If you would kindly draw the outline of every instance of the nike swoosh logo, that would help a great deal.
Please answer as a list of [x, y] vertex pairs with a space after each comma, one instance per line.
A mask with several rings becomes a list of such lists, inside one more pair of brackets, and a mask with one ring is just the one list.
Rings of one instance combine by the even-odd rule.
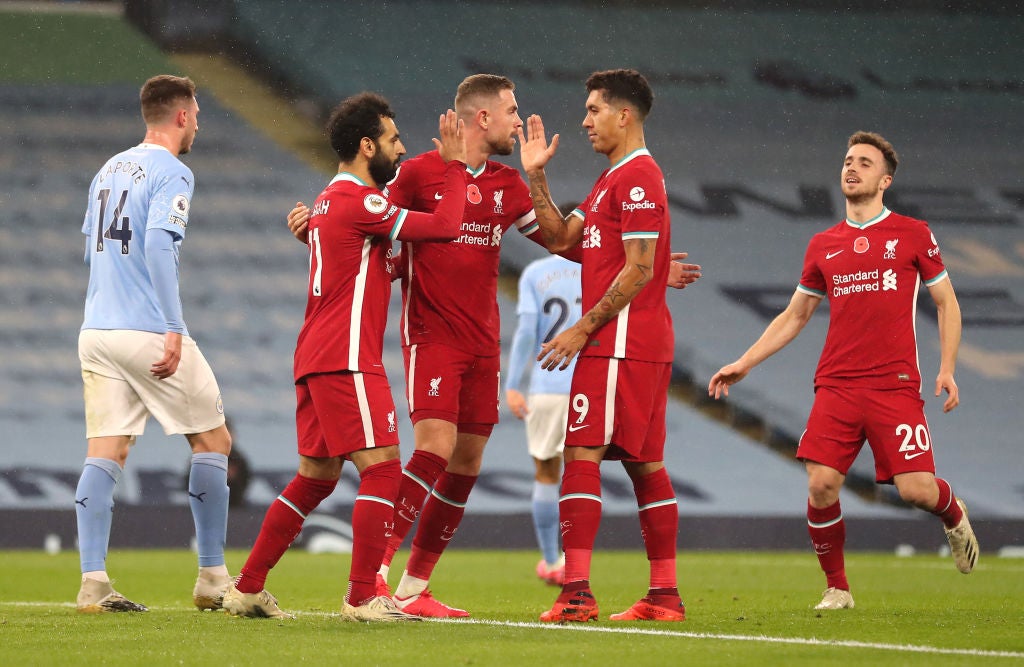
[[825, 257], [826, 260], [828, 260], [844, 252], [844, 250], [840, 250], [833, 253], [827, 253]]
[[568, 431], [573, 432], [589, 427], [589, 425], [579, 425], [573, 424], [568, 427]]
[[905, 460], [911, 460], [926, 453], [926, 452], [921, 451], [923, 452], [918, 452], [914, 454], [906, 454], [905, 456]]
[[434, 195], [434, 199], [437, 200], [443, 199], [442, 198], [442, 194], [438, 193], [435, 193]]

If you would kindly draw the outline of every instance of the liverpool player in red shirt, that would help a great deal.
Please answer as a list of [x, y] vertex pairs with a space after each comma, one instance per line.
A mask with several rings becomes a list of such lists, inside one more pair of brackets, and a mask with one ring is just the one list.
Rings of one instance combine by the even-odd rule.
[[[500, 355], [497, 283], [501, 237], [512, 227], [542, 244], [527, 187], [516, 169], [488, 159], [493, 155], [511, 155], [521, 123], [512, 81], [502, 76], [479, 74], [464, 79], [456, 94], [455, 109], [464, 126], [467, 147], [465, 211], [458, 237], [452, 243], [432, 244], [410, 239], [395, 260], [402, 282], [403, 302], [402, 335], [409, 409], [414, 428], [415, 450], [405, 467], [394, 518], [395, 523], [378, 580], [378, 593], [388, 594], [386, 579], [391, 560], [418, 516], [420, 522], [404, 575], [396, 588], [394, 600], [405, 612], [425, 617], [466, 617], [469, 613], [436, 601], [427, 587], [431, 572], [461, 521], [468, 497], [479, 473], [484, 448], [498, 416]], [[414, 210], [432, 211], [439, 205], [446, 164], [436, 149], [406, 161], [385, 191], [392, 202]], [[289, 213], [289, 227], [298, 238], [305, 240], [307, 208], [300, 203]]]
[[[406, 612], [429, 617], [466, 617], [468, 612], [436, 601], [427, 586], [433, 569], [460, 524], [471, 491], [479, 475], [485, 445], [498, 418], [500, 352], [497, 283], [502, 235], [512, 228], [542, 244], [527, 187], [516, 169], [488, 159], [494, 155], [511, 155], [521, 122], [512, 81], [502, 76], [479, 74], [468, 77], [458, 87], [454, 107], [467, 128], [467, 204], [459, 238], [448, 244], [403, 243], [401, 257], [403, 305], [402, 334], [408, 405], [415, 436], [415, 450], [405, 468], [395, 516], [395, 529], [388, 545], [381, 574], [382, 587], [391, 561], [418, 515], [419, 521], [406, 569], [394, 592], [394, 601]], [[435, 150], [407, 161], [387, 189], [391, 197], [409, 208], [430, 211], [435, 207], [441, 162]]]
[[902, 499], [941, 518], [957, 569], [966, 574], [974, 568], [980, 551], [964, 505], [944, 479], [936, 478], [931, 434], [924, 414], [914, 321], [919, 287], [923, 281], [937, 307], [941, 359], [934, 394], [947, 393], [943, 411], [951, 411], [960, 403], [954, 372], [961, 332], [960, 310], [935, 238], [925, 222], [891, 212], [883, 205], [883, 195], [892, 182], [899, 161], [891, 144], [877, 133], [858, 132], [851, 136], [841, 172], [841, 187], [846, 200], [846, 220], [812, 237], [806, 251], [801, 279], [788, 306], [738, 360], [721, 368], [709, 382], [709, 395], [719, 398], [756, 366], [795, 339], [825, 296], [830, 302], [830, 324], [814, 379], [815, 399], [796, 456], [806, 463], [809, 493], [807, 513], [810, 536], [828, 584], [817, 609], [838, 609], [854, 607], [844, 567], [845, 526], [838, 496], [846, 475], [866, 439], [874, 455], [877, 483], [895, 484]]
[[466, 199], [466, 150], [461, 121], [451, 109], [440, 118], [438, 148], [442, 174], [437, 190], [439, 199], [433, 214], [414, 212], [389, 200], [379, 189], [393, 178], [404, 150], [387, 101], [371, 92], [350, 97], [335, 109], [327, 125], [331, 143], [340, 160], [338, 173], [317, 199], [309, 223], [310, 268], [305, 319], [295, 350], [296, 416], [300, 461], [297, 475], [270, 507], [256, 541], [237, 582], [224, 597], [224, 608], [233, 615], [260, 617], [289, 617], [263, 587], [267, 576], [299, 532], [307, 515], [335, 489], [345, 459], [351, 460], [361, 474], [352, 514], [353, 540], [349, 586], [341, 612], [343, 620], [362, 621], [418, 620], [398, 610], [389, 596], [378, 594], [375, 580], [390, 532], [401, 476], [395, 408], [381, 358], [392, 276], [391, 245], [393, 240], [448, 241], [458, 236]]
[[[396, 603], [403, 611], [426, 617], [467, 617], [469, 613], [436, 600], [427, 587], [432, 571], [458, 527], [481, 466], [484, 448], [498, 417], [500, 354], [497, 284], [501, 238], [512, 226], [538, 244], [544, 245], [528, 189], [517, 170], [489, 159], [493, 155], [511, 155], [522, 125], [512, 81], [499, 75], [477, 74], [466, 78], [457, 89], [455, 109], [465, 124], [467, 151], [467, 202], [459, 238], [448, 244], [406, 242], [398, 259], [403, 295], [402, 340], [406, 366], [407, 393], [416, 449], [406, 465], [395, 515], [395, 527], [381, 566], [380, 593], [388, 593], [386, 580], [391, 559], [418, 516], [419, 522], [406, 570], [393, 594]], [[406, 161], [386, 190], [391, 200], [414, 210], [434, 210], [444, 166], [435, 150]], [[672, 273], [661, 277], [662, 283], [681, 288], [699, 278], [699, 266], [674, 262]], [[305, 217], [309, 210], [300, 203], [288, 215], [289, 227], [300, 240], [305, 240]], [[568, 257], [578, 258], [579, 248], [565, 248]], [[671, 257], [684, 260], [685, 252]]]
[[544, 167], [557, 150], [558, 134], [547, 144], [541, 119], [532, 115], [528, 122], [528, 140], [520, 135], [522, 160], [545, 242], [554, 251], [582, 245], [583, 318], [544, 345], [538, 358], [547, 370], [563, 369], [579, 353], [573, 375], [559, 507], [565, 558], [564, 585], [554, 606], [539, 617], [546, 622], [583, 621], [598, 619], [598, 607], [589, 585], [591, 555], [602, 511], [600, 462], [605, 459], [621, 460], [635, 488], [644, 543], [651, 568], [648, 594], [624, 612], [610, 615], [611, 620], [683, 621], [686, 613], [676, 586], [677, 502], [663, 459], [666, 399], [673, 359], [674, 333], [664, 291], [670, 262], [671, 230], [663, 175], [645, 145], [643, 125], [654, 98], [646, 79], [633, 69], [596, 72], [587, 81], [586, 114], [583, 123], [595, 151], [606, 156], [610, 164], [582, 204], [563, 219], [548, 190]]

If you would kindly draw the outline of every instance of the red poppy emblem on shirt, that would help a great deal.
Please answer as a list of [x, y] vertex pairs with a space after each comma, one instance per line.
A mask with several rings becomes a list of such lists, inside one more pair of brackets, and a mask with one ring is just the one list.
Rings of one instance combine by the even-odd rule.
[[858, 253], [862, 253], [866, 252], [869, 248], [869, 242], [866, 236], [862, 236], [855, 239], [853, 247], [854, 251]]
[[479, 204], [482, 200], [482, 195], [477, 185], [475, 184], [471, 184], [467, 186], [467, 200], [472, 204]]

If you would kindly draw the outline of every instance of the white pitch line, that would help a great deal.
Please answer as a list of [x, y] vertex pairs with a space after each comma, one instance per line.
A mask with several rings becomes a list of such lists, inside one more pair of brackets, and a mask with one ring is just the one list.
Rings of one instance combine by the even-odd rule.
[[614, 627], [578, 624], [555, 624], [532, 622], [518, 622], [472, 619], [427, 619], [448, 624], [472, 624], [534, 629], [675, 637], [694, 639], [707, 639], [725, 641], [740, 641], [802, 645], [874, 649], [904, 652], [985, 657], [1024, 658], [1024, 652], [998, 651], [975, 649], [942, 648], [929, 646], [892, 644], [846, 640], [832, 640], [812, 638], [788, 637], [771, 637], [763, 635], [742, 635], [660, 630], [631, 627]]
[[[1001, 658], [1024, 658], [1024, 652], [952, 648], [905, 644], [894, 644], [848, 640], [836, 640], [796, 637], [774, 637], [762, 635], [745, 635], [678, 631], [619, 626], [615, 627], [585, 624], [555, 624], [535, 622], [520, 622], [479, 619], [424, 619], [429, 622], [456, 625], [479, 625], [541, 630], [653, 636], [725, 641], [736, 641], [830, 647], [856, 648], [927, 654]], [[59, 603], [20, 601], [0, 601], [0, 606], [29, 607], [75, 607], [74, 603], [63, 602]], [[299, 612], [295, 614], [300, 618], [304, 616], [317, 617], [338, 617], [339, 613], [323, 612]], [[150, 611], [191, 611], [191, 607], [149, 607]]]

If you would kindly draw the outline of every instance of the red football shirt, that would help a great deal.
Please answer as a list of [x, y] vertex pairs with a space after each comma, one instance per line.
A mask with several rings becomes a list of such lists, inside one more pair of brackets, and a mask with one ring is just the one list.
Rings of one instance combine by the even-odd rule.
[[381, 359], [393, 268], [388, 260], [393, 240], [449, 240], [457, 236], [465, 204], [464, 163], [452, 161], [441, 169], [437, 192], [445, 196], [433, 214], [413, 212], [394, 204], [377, 188], [368, 186], [351, 174], [339, 173], [318, 197], [312, 209], [309, 224], [310, 269], [305, 320], [298, 337], [294, 361], [295, 381], [314, 373], [353, 371], [385, 375]]
[[593, 333], [580, 355], [625, 358], [653, 362], [669, 362], [673, 360], [674, 336], [672, 320], [666, 302], [666, 285], [670, 262], [671, 230], [664, 176], [647, 149], [638, 149], [603, 173], [586, 199], [574, 213], [584, 218], [584, 232], [582, 244], [582, 271], [583, 313], [588, 312], [601, 300], [625, 264], [624, 240], [645, 238], [657, 243], [652, 277], [649, 282], [617, 316]]
[[[467, 168], [466, 204], [459, 237], [450, 243], [404, 242], [401, 255], [405, 266], [402, 283], [403, 297], [402, 344], [441, 343], [483, 356], [498, 354], [500, 329], [497, 295], [500, 244], [503, 235], [512, 225], [528, 236], [538, 229], [528, 188], [517, 170], [496, 162], [488, 161], [476, 172]], [[444, 163], [436, 150], [405, 161], [386, 191], [391, 201], [411, 210], [434, 211], [441, 191]]]
[[890, 388], [910, 385], [920, 388], [921, 381], [918, 363], [915, 323], [917, 297], [921, 281], [930, 287], [947, 277], [937, 243], [926, 222], [893, 213], [885, 208], [876, 219], [858, 225], [847, 220], [815, 235], [808, 244], [798, 290], [808, 294], [829, 299], [830, 323], [815, 376], [815, 386], [858, 386], [870, 388]]

